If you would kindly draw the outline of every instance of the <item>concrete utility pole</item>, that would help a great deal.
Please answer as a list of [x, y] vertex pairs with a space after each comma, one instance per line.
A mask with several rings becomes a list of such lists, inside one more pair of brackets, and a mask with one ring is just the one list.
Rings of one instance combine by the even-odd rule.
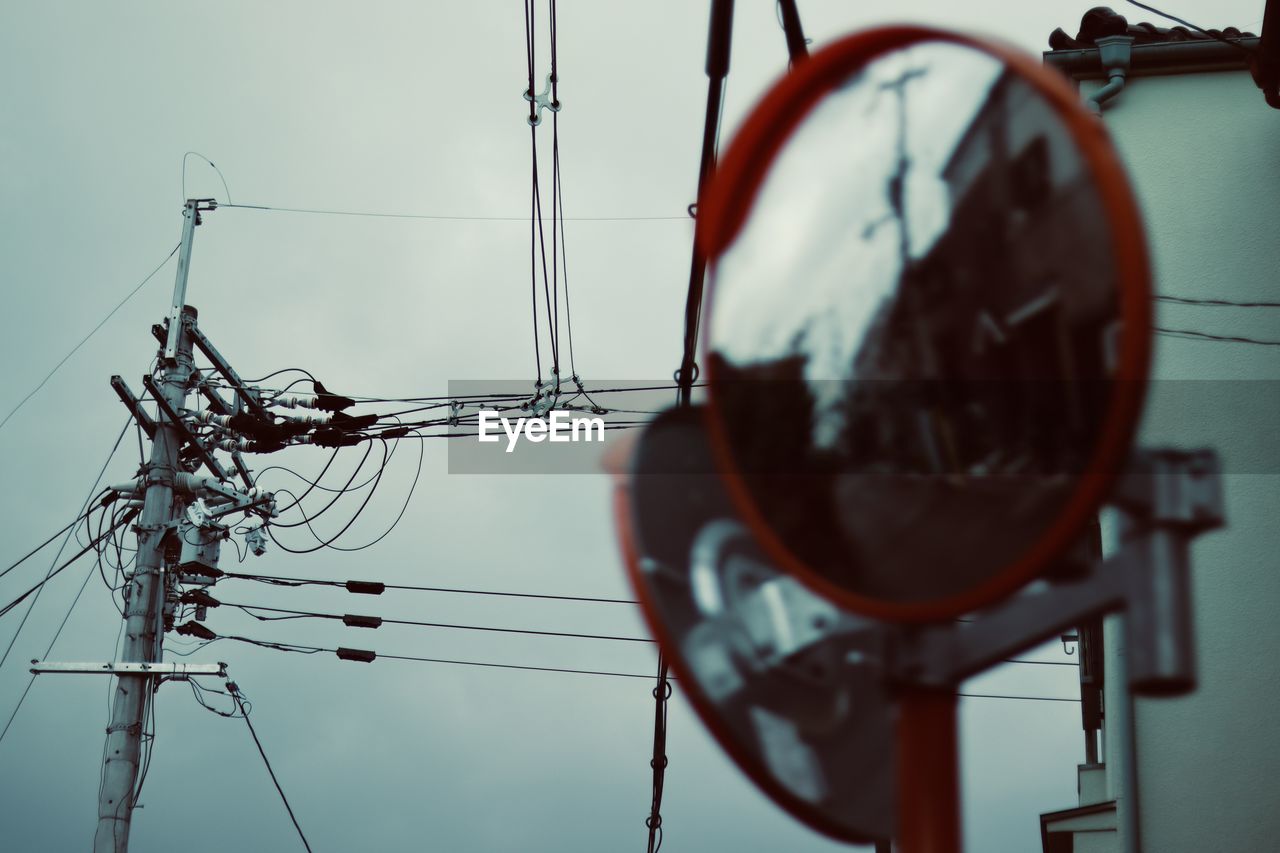
[[[125, 588], [125, 635], [120, 662], [158, 662], [162, 656], [163, 629], [161, 623], [165, 590], [165, 539], [182, 508], [174, 486], [179, 469], [181, 434], [162, 409], [157, 414], [150, 461], [141, 475], [145, 488], [144, 505], [137, 525], [138, 545], [136, 568]], [[143, 727], [156, 676], [151, 674], [119, 675], [107, 735], [94, 846], [95, 853], [126, 853], [135, 791], [138, 779]], [[162, 358], [163, 374], [159, 384], [169, 410], [183, 410], [193, 370], [192, 333], [197, 312], [184, 304], [194, 231], [199, 214], [197, 201], [187, 200], [183, 214], [185, 218], [166, 346]]]

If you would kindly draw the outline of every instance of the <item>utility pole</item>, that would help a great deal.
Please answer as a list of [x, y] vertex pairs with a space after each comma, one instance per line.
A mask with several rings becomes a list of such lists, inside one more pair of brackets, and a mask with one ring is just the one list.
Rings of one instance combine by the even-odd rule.
[[[86, 662], [32, 661], [31, 673], [102, 674], [117, 677], [102, 766], [94, 853], [127, 853], [135, 799], [145, 772], [142, 747], [153, 696], [161, 680], [187, 681], [194, 677], [226, 677], [226, 664], [163, 663], [163, 642], [166, 631], [209, 641], [217, 636], [202, 624], [207, 608], [219, 605], [206, 591], [223, 574], [217, 567], [220, 541], [230, 537], [231, 526], [222, 519], [236, 512], [260, 517], [264, 526], [278, 515], [273, 492], [258, 490], [242, 453], [270, 453], [289, 445], [306, 444], [335, 448], [374, 438], [362, 431], [377, 423], [377, 415], [349, 416], [339, 413], [356, 403], [315, 383], [316, 394], [307, 398], [293, 397], [277, 405], [321, 410], [308, 415], [278, 415], [269, 409], [278, 404], [244, 381], [198, 327], [196, 310], [185, 302], [194, 233], [203, 213], [217, 209], [217, 201], [209, 198], [187, 200], [171, 308], [165, 323], [150, 328], [160, 346], [158, 370], [143, 377], [144, 392], [156, 406], [154, 418], [120, 376], [111, 377], [111, 387], [152, 443], [150, 458], [133, 480], [110, 486], [113, 500], [127, 501], [126, 522], [141, 510], [134, 527], [138, 544], [134, 570], [123, 577], [125, 636], [118, 660]], [[196, 348], [235, 393], [229, 402], [193, 362]], [[263, 528], [257, 527], [258, 545], [247, 534], [245, 543], [255, 555], [265, 551]], [[198, 391], [207, 401], [207, 409], [187, 407], [188, 393]], [[215, 449], [228, 453], [235, 468], [229, 469], [215, 457]], [[174, 624], [182, 613], [194, 617], [183, 624]], [[244, 489], [229, 482], [238, 473]]]
[[[125, 586], [125, 633], [120, 662], [159, 662], [164, 631], [161, 623], [165, 588], [165, 541], [181, 511], [180, 499], [175, 492], [175, 480], [180, 471], [179, 456], [183, 434], [165, 411], [183, 410], [193, 370], [192, 331], [197, 317], [194, 309], [184, 305], [194, 232], [201, 209], [197, 200], [187, 200], [184, 210], [184, 224], [166, 345], [162, 355], [163, 374], [159, 386], [166, 404], [157, 413], [150, 461], [140, 475], [145, 488], [144, 504], [136, 527], [138, 542], [136, 570]], [[94, 845], [94, 853], [123, 853], [127, 851], [146, 711], [156, 683], [154, 674], [119, 675], [107, 734]]]

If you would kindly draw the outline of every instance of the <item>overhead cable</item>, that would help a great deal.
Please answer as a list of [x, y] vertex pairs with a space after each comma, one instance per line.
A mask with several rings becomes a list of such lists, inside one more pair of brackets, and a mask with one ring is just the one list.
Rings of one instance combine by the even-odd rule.
[[239, 636], [223, 635], [217, 639], [232, 640], [275, 650], [305, 654], [334, 653], [343, 659], [367, 662], [382, 658], [396, 660], [489, 668], [632, 678], [652, 679], [651, 675], [628, 673], [613, 671], [593, 670], [461, 660], [379, 653], [361, 649], [320, 647], [262, 641]]
[[1195, 339], [1208, 341], [1234, 343], [1268, 346], [1280, 346], [1280, 340], [1265, 340], [1239, 336], [1226, 336], [1207, 333], [1195, 330], [1178, 329], [1155, 327], [1154, 332], [1162, 335], [1187, 339]]
[[959, 692], [954, 695], [967, 698], [975, 698], [1017, 700], [1038, 701], [1067, 702], [1079, 703], [1081, 700], [1078, 698], [1019, 695], [997, 694], [988, 694]]
[[[436, 215], [337, 210], [333, 209], [312, 209], [246, 204], [220, 204], [219, 208], [233, 208], [306, 214], [382, 218], [451, 221], [485, 221], [528, 222], [528, 216], [480, 216]], [[689, 221], [689, 217], [684, 215], [675, 216], [605, 216], [563, 217], [568, 221], [621, 222], [648, 221]]]
[[[278, 621], [282, 619], [313, 618], [357, 623], [358, 627], [377, 627], [382, 624], [516, 634], [616, 641], [652, 643], [651, 638], [626, 636], [497, 627], [420, 621], [296, 610], [222, 601], [223, 606], [236, 607], [262, 621]], [[254, 611], [288, 614], [280, 617], [258, 617]]]
[[232, 696], [250, 732], [251, 736], [275, 787], [284, 805], [302, 843], [307, 851], [311, 853], [311, 848], [301, 828], [266, 754], [253, 726], [248, 712], [245, 707], [242, 694], [235, 682], [228, 681], [226, 685], [228, 693]]
[[0, 429], [43, 387], [72, 356], [144, 286], [153, 278], [177, 252], [181, 244], [177, 244], [171, 251], [152, 271], [127, 294], [77, 343], [62, 358], [48, 373], [0, 422]]
[[1177, 23], [1202, 34], [1207, 37], [1232, 46], [1250, 56], [1254, 54], [1253, 50], [1235, 40], [1227, 38], [1222, 35], [1200, 27], [1188, 21], [1136, 0], [1127, 0], [1130, 4]]
[[25, 555], [0, 572], [0, 578], [2, 578], [19, 565], [46, 547], [58, 537], [69, 529], [77, 525], [93, 512], [93, 508], [54, 533], [47, 539], [39, 545], [34, 548]]
[[1239, 301], [1219, 299], [1196, 298], [1166, 295], [1156, 295], [1156, 301], [1194, 306], [1219, 307], [1252, 308], [1280, 308], [1280, 302], [1258, 301]]
[[[99, 538], [93, 540], [65, 562], [48, 572], [46, 577], [0, 609], [0, 617], [2, 617], [28, 597], [34, 595], [38, 596], [39, 592], [52, 578], [56, 576], [111, 535], [117, 528], [113, 528]], [[118, 526], [126, 525], [138, 512], [132, 508]], [[2, 665], [12, 647], [18, 632], [16, 632], [4, 656], [0, 658], [0, 665]], [[17, 631], [21, 632], [21, 625], [25, 623], [26, 615]], [[30, 606], [26, 614], [30, 614]]]
[[[48, 660], [54, 647], [93, 574], [92, 568], [86, 575], [84, 580], [73, 599], [41, 658]], [[0, 742], [2, 742], [24, 702], [36, 678], [36, 673], [31, 673], [25, 688], [0, 734]]]
[[99, 493], [98, 487], [132, 420], [127, 418], [125, 423], [100, 469], [77, 515], [77, 521], [66, 532], [59, 548], [52, 561], [44, 579], [7, 605], [0, 609], [0, 618], [29, 596], [33, 596], [21, 620], [4, 653], [0, 658], [0, 668], [4, 664], [12, 650], [44, 586], [48, 581], [102, 540], [91, 540], [90, 544], [61, 566], [56, 565], [65, 549], [79, 519], [85, 515], [90, 504]]
[[462, 588], [389, 584], [373, 581], [341, 581], [229, 572], [225, 572], [225, 577], [285, 586], [315, 585], [347, 588], [351, 592], [370, 594], [381, 594], [382, 589], [458, 594], [604, 603], [633, 605], [639, 603], [633, 599], [625, 599], [537, 593], [485, 590]]

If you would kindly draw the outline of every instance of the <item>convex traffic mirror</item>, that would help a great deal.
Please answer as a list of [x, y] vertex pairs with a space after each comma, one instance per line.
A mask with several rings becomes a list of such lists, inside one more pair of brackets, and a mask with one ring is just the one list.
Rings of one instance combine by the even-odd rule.
[[716, 475], [701, 412], [687, 407], [664, 412], [640, 435], [614, 497], [627, 569], [646, 620], [674, 668], [680, 691], [724, 749], [752, 781], [799, 821], [832, 837], [857, 843], [890, 838], [895, 826], [893, 744], [895, 707], [885, 680], [870, 620], [847, 613], [772, 567], [730, 505], [722, 479]]
[[772, 562], [831, 600], [868, 616], [907, 621], [942, 619], [988, 604], [1032, 578], [1068, 547], [1104, 497], [1130, 443], [1141, 401], [1150, 341], [1148, 268], [1136, 205], [1104, 129], [1066, 82], [1028, 55], [968, 37], [915, 27], [857, 33], [814, 55], [768, 93], [735, 137], [702, 204], [698, 239], [711, 267], [703, 346], [709, 390], [707, 429], [733, 505]]

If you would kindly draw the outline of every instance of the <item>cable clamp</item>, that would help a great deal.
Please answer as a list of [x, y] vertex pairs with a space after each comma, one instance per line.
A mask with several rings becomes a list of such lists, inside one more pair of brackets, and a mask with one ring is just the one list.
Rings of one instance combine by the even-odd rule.
[[526, 120], [531, 127], [540, 125], [542, 120], [541, 111], [545, 108], [558, 113], [562, 104], [557, 100], [552, 100], [551, 94], [552, 86], [552, 75], [548, 73], [544, 89], [539, 95], [534, 96], [530, 88], [523, 93], [524, 99], [532, 104], [531, 114]]
[[176, 467], [163, 463], [155, 463], [149, 462], [141, 466], [145, 486], [156, 485], [172, 486], [177, 472]]
[[[693, 362], [691, 365], [691, 377], [688, 381], [692, 384], [697, 382], [700, 377], [700, 369], [697, 363]], [[678, 368], [673, 374], [673, 381], [678, 385], [685, 383], [685, 373], [683, 368]]]
[[521, 404], [522, 409], [531, 411], [534, 417], [543, 417], [554, 408], [559, 399], [561, 382], [560, 376], [557, 371], [552, 371], [546, 382], [535, 382], [535, 394], [532, 399]]
[[609, 414], [609, 410], [598, 405], [591, 399], [578, 375], [575, 373], [570, 376], [576, 387], [577, 393], [585, 397], [590, 404], [589, 410], [594, 414], [599, 415], [605, 415]]

